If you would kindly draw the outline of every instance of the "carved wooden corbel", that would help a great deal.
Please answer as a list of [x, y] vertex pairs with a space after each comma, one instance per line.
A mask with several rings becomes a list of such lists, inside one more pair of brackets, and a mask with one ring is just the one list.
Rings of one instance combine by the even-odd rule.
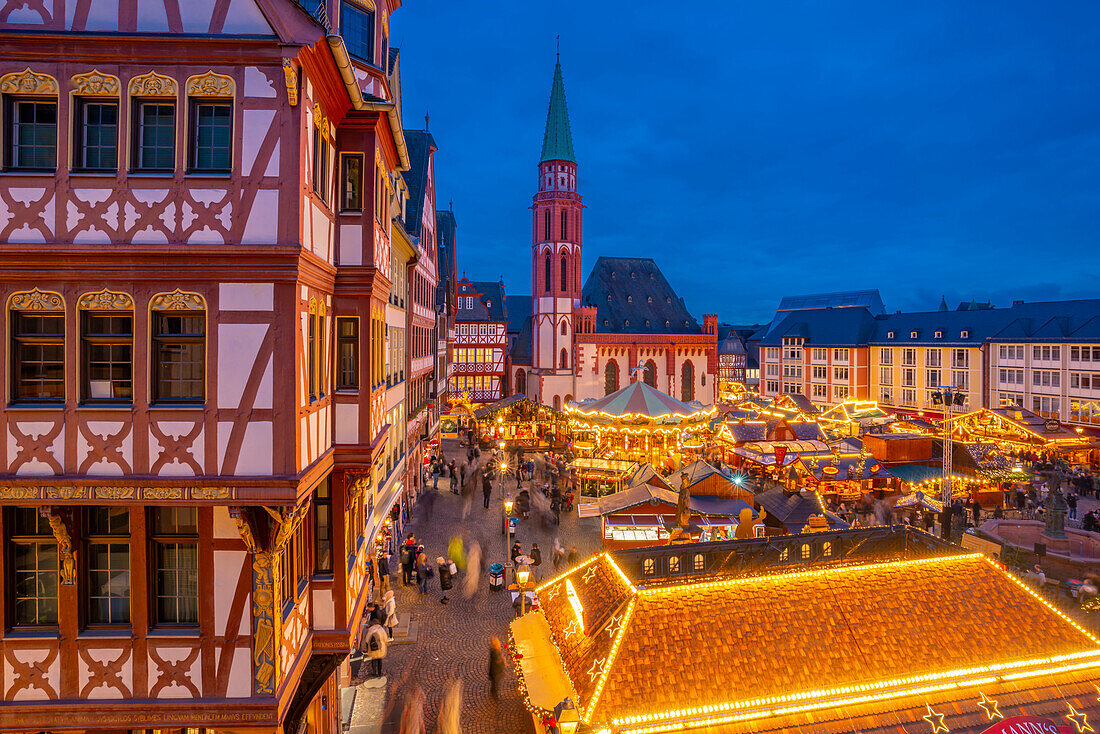
[[289, 103], [290, 106], [296, 106], [298, 102], [298, 78], [297, 73], [292, 64], [290, 59], [283, 59], [282, 63], [284, 72], [286, 89]]

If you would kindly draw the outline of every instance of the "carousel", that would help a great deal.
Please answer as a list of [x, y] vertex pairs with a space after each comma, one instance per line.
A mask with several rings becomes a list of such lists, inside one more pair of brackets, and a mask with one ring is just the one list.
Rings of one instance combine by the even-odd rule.
[[570, 431], [574, 439], [573, 447], [580, 462], [596, 459], [624, 462], [647, 463], [655, 467], [670, 470], [693, 461], [704, 448], [704, 440], [710, 436], [710, 422], [716, 412], [715, 407], [679, 401], [641, 381], [635, 382], [601, 399], [577, 404], [570, 403], [565, 406]]

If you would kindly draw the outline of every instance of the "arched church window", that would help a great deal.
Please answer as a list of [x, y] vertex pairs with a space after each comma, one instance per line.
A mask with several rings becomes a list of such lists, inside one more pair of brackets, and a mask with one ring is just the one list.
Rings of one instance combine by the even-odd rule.
[[560, 215], [560, 235], [562, 240], [566, 240], [568, 236], [568, 229], [567, 212], [563, 210]]
[[643, 372], [644, 382], [650, 386], [656, 388], [657, 380], [657, 370], [656, 365], [652, 360], [647, 361]]
[[560, 352], [559, 365], [561, 369], [567, 368], [567, 351], [563, 348]]
[[567, 327], [566, 322], [563, 321], [561, 325], [561, 335], [566, 337], [567, 333]]
[[691, 402], [694, 398], [694, 377], [693, 366], [690, 361], [685, 361], [682, 366], [681, 373], [681, 402]]
[[565, 256], [562, 256], [560, 266], [561, 264], [560, 275], [560, 290], [563, 292], [567, 291], [568, 264]]
[[549, 293], [551, 289], [551, 259], [548, 253], [544, 260], [544, 288], [545, 292]]
[[616, 361], [609, 361], [605, 368], [605, 395], [611, 394], [619, 389], [619, 370]]

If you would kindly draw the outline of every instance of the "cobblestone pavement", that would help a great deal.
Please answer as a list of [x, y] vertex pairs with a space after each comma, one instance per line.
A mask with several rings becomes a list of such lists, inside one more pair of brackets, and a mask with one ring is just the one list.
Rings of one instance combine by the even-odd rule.
[[[417, 643], [391, 646], [382, 670], [388, 679], [384, 734], [397, 734], [403, 691], [414, 681], [423, 688], [427, 703], [428, 732], [434, 731], [436, 715], [447, 684], [457, 675], [463, 684], [462, 729], [465, 734], [508, 734], [532, 731], [532, 724], [519, 696], [510, 663], [497, 702], [490, 697], [487, 670], [490, 638], [496, 636], [507, 645], [507, 626], [514, 616], [508, 590], [490, 592], [483, 576], [472, 599], [462, 597], [463, 573], [448, 593], [449, 604], [442, 604], [438, 575], [429, 581], [429, 593], [421, 596], [415, 585], [406, 587], [401, 583], [399, 562], [391, 563], [398, 615], [411, 615], [419, 626]], [[466, 549], [477, 540], [490, 563], [507, 560], [502, 532], [502, 494], [499, 481], [494, 482], [489, 508], [485, 510], [480, 490], [473, 495], [467, 518], [463, 520], [463, 498], [452, 493], [441, 479], [431, 519], [418, 512], [408, 531], [414, 532], [431, 560], [445, 554], [450, 537], [458, 531], [464, 536]], [[561, 526], [542, 529], [536, 521], [521, 521], [516, 537], [526, 551], [536, 541], [542, 550], [544, 575], [552, 573], [552, 545], [556, 533], [566, 548], [576, 545], [580, 560], [599, 549], [599, 519], [578, 519], [575, 511], [561, 516]], [[465, 451], [452, 441], [444, 441], [446, 457], [464, 461]], [[506, 491], [515, 492], [515, 479], [506, 479]]]

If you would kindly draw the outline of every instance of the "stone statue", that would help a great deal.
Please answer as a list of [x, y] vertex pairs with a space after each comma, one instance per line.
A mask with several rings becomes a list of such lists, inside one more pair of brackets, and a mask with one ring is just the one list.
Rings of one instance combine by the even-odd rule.
[[688, 505], [690, 497], [687, 472], [681, 472], [676, 514], [676, 526], [670, 529], [669, 538], [670, 544], [691, 542], [691, 536], [690, 509]]
[[1067, 538], [1064, 530], [1065, 522], [1065, 517], [1068, 511], [1068, 505], [1061, 489], [1065, 474], [1064, 468], [1059, 461], [1050, 475], [1048, 481], [1048, 493], [1044, 505], [1044, 511], [1045, 529], [1043, 534], [1052, 538]]

